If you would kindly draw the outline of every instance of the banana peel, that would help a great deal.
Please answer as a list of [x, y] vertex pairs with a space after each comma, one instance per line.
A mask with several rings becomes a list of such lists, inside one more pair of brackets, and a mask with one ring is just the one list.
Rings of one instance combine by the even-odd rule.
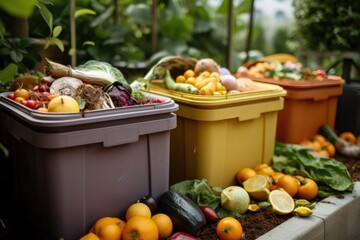
[[197, 60], [193, 58], [187, 58], [179, 56], [168, 56], [161, 59], [148, 71], [144, 77], [145, 80], [150, 82], [153, 80], [159, 80], [164, 79], [167, 75], [167, 71], [170, 71], [171, 76], [175, 76], [183, 74], [186, 70], [190, 69], [194, 69]]

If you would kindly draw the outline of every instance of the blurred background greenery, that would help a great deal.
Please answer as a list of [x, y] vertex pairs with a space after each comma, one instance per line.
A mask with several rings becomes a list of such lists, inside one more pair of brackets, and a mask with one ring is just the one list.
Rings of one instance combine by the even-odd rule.
[[[328, 70], [341, 75], [341, 60], [344, 52], [351, 52], [355, 62], [360, 49], [360, 1], [310, 0], [276, 0], [272, 1], [256, 0], [240, 0], [236, 1], [224, 0], [198, 0], [194, 1], [178, 0], [75, 0], [75, 8], [91, 10], [92, 14], [84, 14], [74, 20], [76, 27], [76, 50], [65, 44], [65, 63], [70, 63], [70, 55], [75, 53], [78, 65], [90, 59], [94, 59], [108, 62], [118, 67], [124, 71], [141, 73], [161, 57], [168, 55], [176, 55], [189, 56], [197, 58], [210, 57], [214, 59], [220, 64], [234, 71], [244, 63], [245, 59], [250, 60], [274, 53], [289, 53], [297, 56], [301, 52], [311, 51], [310, 54], [327, 52], [323, 61], [324, 67], [335, 65]], [[61, 26], [63, 31], [56, 37], [68, 43], [71, 41], [70, 0], [42, 0], [53, 15], [53, 26]], [[13, 31], [12, 19], [8, 15], [15, 15], [4, 6], [6, 2], [29, 5], [39, 3], [35, 0], [24, 1], [18, 0], [3, 0], [0, 6], [3, 10], [0, 15], [1, 25], [0, 55], [12, 55], [5, 51], [4, 39], [11, 39]], [[27, 14], [28, 38], [50, 37], [48, 24], [36, 7]], [[274, 19], [262, 13], [270, 5], [288, 6], [292, 18], [276, 11], [278, 20], [275, 25]], [[26, 64], [38, 61], [38, 56], [31, 56], [32, 43], [22, 42], [19, 47], [25, 59], [17, 63]], [[4, 68], [13, 60], [5, 61], [3, 57], [0, 63], [0, 69]], [[233, 12], [233, 23], [228, 30], [230, 10]], [[317, 64], [319, 60], [314, 60], [305, 64]], [[229, 33], [231, 33], [231, 50], [228, 39]], [[156, 31], [155, 46], [152, 31]], [[151, 6], [156, 2], [156, 12]], [[251, 38], [247, 37], [251, 26]], [[250, 16], [254, 21], [250, 27]], [[21, 70], [30, 69], [23, 66]], [[156, 19], [151, 18], [156, 14]], [[337, 60], [340, 64], [334, 64]]]

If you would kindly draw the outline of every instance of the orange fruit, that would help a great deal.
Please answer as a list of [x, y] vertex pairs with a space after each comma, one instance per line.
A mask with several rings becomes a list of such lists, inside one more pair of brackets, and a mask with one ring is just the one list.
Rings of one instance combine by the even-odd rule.
[[127, 221], [124, 229], [122, 235], [122, 240], [136, 240], [140, 239], [145, 240], [154, 240], [159, 238], [159, 234], [157, 225], [155, 223], [151, 218], [142, 216], [134, 216], [129, 220]]
[[324, 148], [325, 148], [329, 155], [329, 157], [334, 157], [336, 152], [336, 148], [335, 147], [332, 143], [328, 142], [325, 142], [324, 144]]
[[15, 100], [16, 98], [21, 97], [26, 100], [28, 100], [30, 96], [29, 91], [23, 88], [17, 88], [19, 89], [15, 90], [14, 95]]
[[95, 235], [96, 234], [90, 232], [90, 233], [87, 234], [81, 237], [80, 240], [100, 240], [100, 238]]
[[243, 231], [242, 227], [239, 221], [236, 219], [232, 217], [225, 217], [219, 221], [216, 227], [216, 231], [217, 235], [219, 238], [221, 240], [241, 239]]
[[318, 186], [316, 182], [312, 179], [309, 178], [305, 178], [301, 176], [296, 176], [300, 184], [298, 188], [298, 190], [296, 196], [301, 199], [305, 199], [310, 201], [316, 197], [318, 193]]
[[250, 168], [243, 168], [239, 170], [236, 175], [236, 179], [238, 184], [241, 185], [244, 181], [253, 176], [257, 175], [256, 171], [254, 169]]
[[167, 239], [171, 234], [173, 230], [173, 226], [172, 221], [168, 215], [161, 213], [159, 213], [152, 216], [152, 219], [155, 223], [158, 229], [159, 235], [159, 239]]
[[128, 221], [130, 219], [135, 216], [145, 216], [143, 217], [151, 218], [151, 211], [149, 207], [145, 204], [140, 202], [137, 202], [129, 206], [126, 212], [126, 221]]
[[325, 137], [324, 136], [320, 134], [316, 134], [313, 139], [315, 141], [319, 141], [317, 142], [324, 143], [326, 141], [327, 141]]
[[296, 194], [298, 190], [298, 184], [299, 186], [298, 180], [294, 177], [290, 175], [284, 175], [279, 178], [277, 182], [277, 187], [278, 189], [281, 188], [285, 190], [291, 197], [294, 197]]
[[103, 217], [96, 221], [96, 222], [92, 227], [90, 231], [90, 232], [95, 234], [95, 235], [101, 239], [108, 240], [116, 240], [121, 238], [122, 231], [125, 225], [125, 221], [115, 217]]
[[323, 147], [321, 142], [320, 142], [316, 140], [315, 140], [311, 143], [313, 143], [313, 149], [318, 152], [321, 151], [322, 147]]
[[[342, 132], [339, 136], [339, 138], [347, 141], [348, 142], [355, 143], [357, 140], [354, 134], [350, 132]], [[15, 97], [16, 99], [16, 96]]]
[[268, 176], [274, 174], [275, 172], [272, 168], [272, 167], [267, 164], [263, 163], [265, 164], [260, 164], [256, 166], [255, 167], [254, 169], [257, 174], [262, 175], [266, 175]]
[[280, 172], [275, 172], [274, 174], [270, 175], [269, 182], [270, 180], [270, 184], [269, 187], [270, 191], [278, 188], [277, 186], [277, 182], [279, 178], [285, 175], [284, 173]]

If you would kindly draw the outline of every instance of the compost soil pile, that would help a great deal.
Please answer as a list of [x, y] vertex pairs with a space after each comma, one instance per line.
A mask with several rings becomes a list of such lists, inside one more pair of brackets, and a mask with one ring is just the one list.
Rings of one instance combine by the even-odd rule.
[[[238, 219], [240, 221], [243, 228], [243, 236], [242, 240], [253, 240], [259, 237], [268, 232], [282, 223], [294, 216], [295, 215], [290, 214], [282, 216], [277, 215], [272, 212], [271, 208], [268, 208], [267, 210], [254, 213], [248, 213], [244, 215]], [[360, 159], [352, 159], [346, 158], [340, 155], [335, 156], [335, 160], [336, 159], [344, 164], [347, 168], [354, 181], [360, 181]], [[203, 240], [218, 240], [216, 233], [216, 223], [207, 226], [200, 230], [199, 237]]]

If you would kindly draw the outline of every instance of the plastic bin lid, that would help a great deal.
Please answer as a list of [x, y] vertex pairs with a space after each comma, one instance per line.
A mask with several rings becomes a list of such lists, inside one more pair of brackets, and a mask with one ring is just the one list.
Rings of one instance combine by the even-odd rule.
[[281, 86], [285, 88], [295, 88], [299, 89], [314, 88], [319, 88], [337, 86], [345, 84], [345, 80], [338, 76], [330, 75], [325, 79], [320, 81], [308, 80], [285, 80], [287, 79], [282, 80], [278, 80], [270, 78], [263, 78], [249, 77], [255, 81], [266, 83], [275, 84]]
[[164, 99], [164, 103], [154, 103], [124, 107], [102, 110], [95, 110], [87, 112], [75, 113], [48, 113], [36, 111], [26, 107], [6, 97], [11, 92], [5, 92], [0, 94], [0, 110], [5, 110], [9, 113], [31, 125], [43, 127], [61, 127], [109, 121], [139, 117], [160, 114], [172, 113], [178, 110], [178, 105], [171, 98], [153, 93], [144, 92], [146, 98], [160, 98]]
[[153, 93], [162, 95], [171, 98], [177, 102], [185, 103], [194, 105], [199, 106], [217, 107], [217, 106], [233, 104], [246, 103], [253, 101], [255, 101], [281, 97], [286, 95], [286, 91], [280, 86], [272, 84], [262, 83], [256, 83], [260, 88], [259, 90], [226, 95], [213, 95], [209, 96], [203, 95], [197, 95], [184, 93], [177, 91], [166, 89], [163, 84], [162, 80], [156, 80], [151, 82], [149, 91]]

